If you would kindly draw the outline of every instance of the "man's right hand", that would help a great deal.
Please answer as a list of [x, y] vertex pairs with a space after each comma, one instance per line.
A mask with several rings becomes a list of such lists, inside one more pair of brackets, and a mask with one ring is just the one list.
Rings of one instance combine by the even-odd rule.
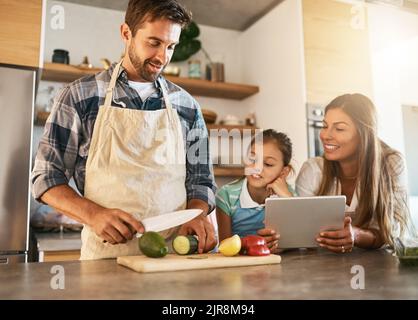
[[128, 240], [132, 240], [136, 233], [144, 233], [145, 231], [143, 225], [131, 215], [119, 209], [108, 209], [105, 208], [92, 212], [88, 224], [99, 237], [112, 244], [126, 243]]
[[101, 206], [90, 200], [80, 196], [70, 186], [63, 184], [51, 188], [42, 195], [41, 200], [57, 210], [75, 220], [87, 225], [94, 230], [97, 235], [106, 241], [113, 244], [124, 243], [132, 239], [135, 233], [144, 233], [144, 228], [142, 224], [131, 215], [119, 209], [108, 209]]

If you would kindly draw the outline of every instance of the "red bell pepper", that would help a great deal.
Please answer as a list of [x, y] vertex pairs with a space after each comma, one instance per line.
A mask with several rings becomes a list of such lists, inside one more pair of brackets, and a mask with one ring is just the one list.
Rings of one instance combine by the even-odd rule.
[[248, 248], [246, 254], [250, 256], [261, 256], [270, 255], [270, 251], [267, 246], [268, 245], [257, 245]]
[[257, 256], [268, 255], [270, 254], [270, 250], [268, 249], [266, 241], [264, 237], [256, 235], [248, 235], [248, 236], [241, 238], [241, 249], [240, 253], [243, 254], [253, 256]]

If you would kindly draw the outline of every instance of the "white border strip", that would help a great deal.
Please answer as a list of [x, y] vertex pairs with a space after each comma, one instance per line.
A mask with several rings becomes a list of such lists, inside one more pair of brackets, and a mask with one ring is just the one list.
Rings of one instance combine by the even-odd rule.
[[43, 68], [44, 64], [44, 50], [45, 38], [46, 18], [46, 14], [47, 0], [42, 0], [42, 10], [41, 29], [40, 43], [39, 58], [39, 68]]

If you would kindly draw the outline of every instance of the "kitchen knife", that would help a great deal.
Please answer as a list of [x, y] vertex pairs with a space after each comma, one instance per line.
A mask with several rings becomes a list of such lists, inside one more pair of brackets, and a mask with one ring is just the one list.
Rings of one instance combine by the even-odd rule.
[[[201, 214], [204, 211], [200, 209], [188, 209], [186, 210], [182, 210], [164, 214], [140, 220], [144, 227], [146, 231], [153, 231], [157, 232], [181, 225], [191, 220]], [[142, 235], [137, 233], [136, 236], [139, 237]]]

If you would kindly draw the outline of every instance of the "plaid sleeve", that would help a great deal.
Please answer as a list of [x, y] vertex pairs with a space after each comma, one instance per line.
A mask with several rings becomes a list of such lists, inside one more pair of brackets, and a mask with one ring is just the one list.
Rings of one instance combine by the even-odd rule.
[[60, 93], [55, 100], [51, 113], [45, 125], [43, 136], [39, 144], [31, 176], [32, 192], [34, 198], [39, 201], [40, 197], [49, 189], [55, 186], [68, 183], [74, 172], [80, 138], [81, 126], [81, 120], [76, 110], [70, 86], [66, 86]]
[[209, 148], [208, 133], [206, 127], [200, 108], [195, 100], [196, 108], [196, 113], [195, 120], [191, 129], [187, 134], [186, 161], [186, 168], [187, 172], [186, 177], [186, 183], [187, 199], [199, 199], [208, 203], [209, 207], [209, 213], [212, 212], [215, 207], [215, 200], [216, 184], [214, 180], [213, 169], [210, 157]]

